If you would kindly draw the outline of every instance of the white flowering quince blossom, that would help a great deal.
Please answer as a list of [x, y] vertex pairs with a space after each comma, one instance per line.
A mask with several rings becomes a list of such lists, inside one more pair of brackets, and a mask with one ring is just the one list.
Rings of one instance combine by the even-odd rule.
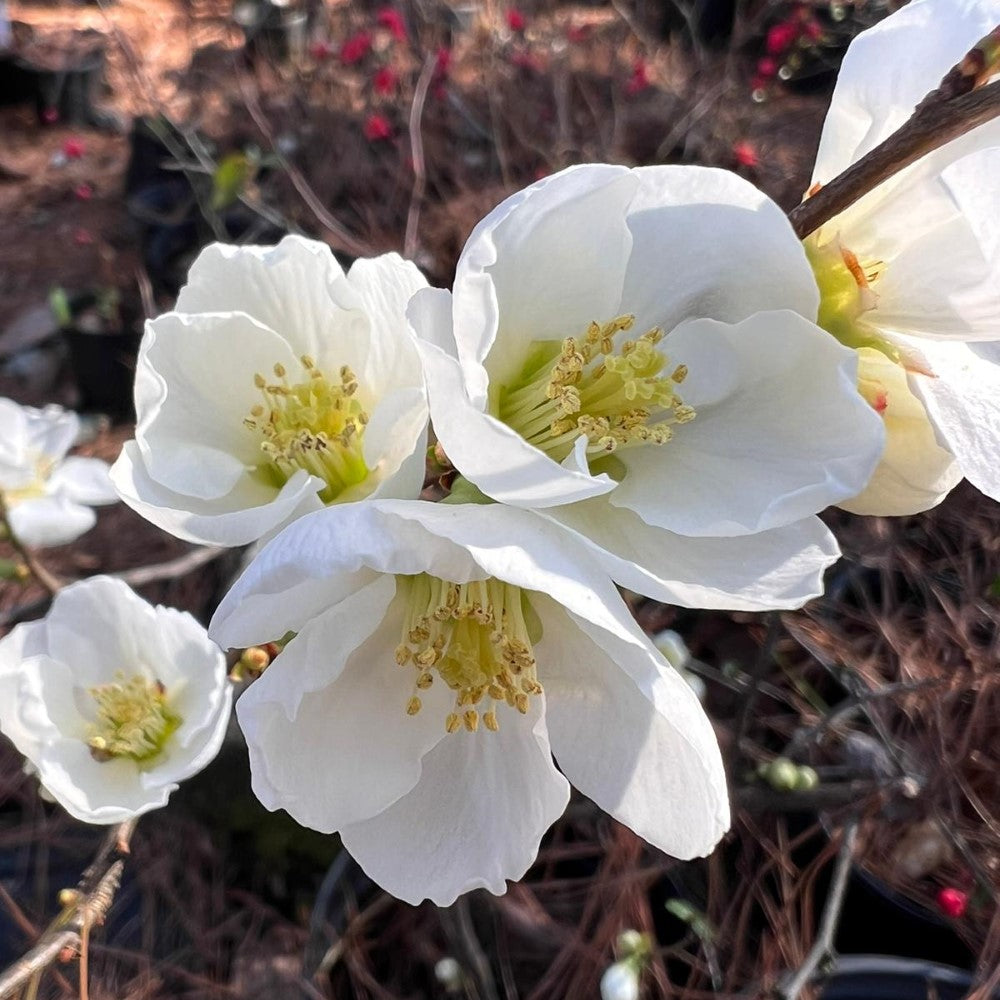
[[107, 463], [95, 458], [67, 455], [79, 435], [79, 419], [76, 414], [53, 404], [40, 409], [20, 405], [9, 399], [0, 398], [0, 491], [10, 529], [21, 542], [32, 547], [56, 546], [71, 542], [92, 528], [97, 520], [92, 507], [116, 502], [118, 498], [109, 477]]
[[190, 614], [146, 603], [118, 579], [96, 576], [66, 587], [57, 594], [45, 619], [19, 625], [0, 641], [0, 731], [11, 740], [37, 773], [43, 788], [74, 817], [92, 824], [118, 823], [165, 805], [178, 783], [203, 769], [218, 753], [230, 715], [232, 697], [223, 654]]
[[412, 292], [427, 285], [415, 266], [394, 254], [358, 261], [344, 274], [327, 245], [290, 235], [273, 247], [210, 245], [197, 257], [173, 311], [148, 322], [137, 365], [135, 395], [138, 422], [134, 441], [128, 442], [111, 473], [123, 500], [152, 522], [185, 540], [226, 545], [252, 543], [307, 510], [366, 497], [416, 497], [423, 484], [427, 414], [420, 364], [406, 327], [404, 308]]
[[[1000, 208], [1000, 120], [995, 119], [945, 145], [875, 188], [808, 238], [806, 244], [822, 294], [818, 323], [859, 354], [859, 388], [886, 421], [886, 452], [865, 492], [842, 507], [863, 514], [906, 514], [928, 509], [941, 501], [963, 476], [994, 499], [1000, 499], [1000, 246], [996, 222]], [[822, 135], [813, 177], [814, 187], [830, 181], [902, 126], [919, 102], [970, 49], [1000, 23], [1000, 0], [916, 0], [856, 38], [844, 59]]]
[[416, 293], [408, 311], [424, 361], [432, 423], [441, 446], [462, 477], [496, 502], [536, 509], [599, 550], [607, 569], [621, 585], [673, 604], [755, 610], [799, 605], [822, 591], [821, 572], [839, 555], [834, 538], [813, 514], [856, 493], [865, 485], [883, 447], [881, 422], [856, 390], [856, 357], [814, 325], [819, 295], [804, 251], [780, 209], [749, 183], [726, 171], [680, 166], [637, 168], [585, 164], [551, 176], [508, 198], [474, 229], [460, 257], [452, 294], [434, 289]]
[[297, 634], [237, 702], [237, 715], [249, 746], [254, 792], [269, 809], [284, 808], [301, 824], [323, 832], [339, 831], [345, 846], [373, 879], [400, 899], [448, 905], [460, 894], [480, 886], [500, 895], [533, 864], [543, 832], [564, 812], [571, 783], [649, 842], [680, 859], [708, 854], [729, 825], [727, 788], [716, 737], [695, 695], [645, 638], [595, 557], [557, 526], [530, 512], [506, 506], [383, 500], [335, 506], [300, 518], [264, 547], [222, 601], [209, 632], [223, 647], [244, 647], [293, 632]]

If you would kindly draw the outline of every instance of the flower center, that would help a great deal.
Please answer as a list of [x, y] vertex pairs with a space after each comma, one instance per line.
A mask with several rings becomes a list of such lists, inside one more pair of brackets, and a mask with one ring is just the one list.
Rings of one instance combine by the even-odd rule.
[[407, 713], [414, 716], [423, 707], [418, 692], [432, 686], [436, 674], [455, 694], [455, 705], [444, 721], [446, 730], [452, 734], [463, 727], [470, 732], [478, 730], [481, 704], [489, 704], [482, 713], [482, 722], [491, 732], [499, 730], [497, 707], [503, 703], [524, 715], [528, 710], [530, 696], [543, 693], [537, 678], [532, 635], [536, 642], [541, 634], [540, 624], [522, 589], [493, 578], [460, 585], [424, 574], [398, 578], [400, 585], [408, 588], [407, 609], [400, 643], [396, 649], [396, 662], [402, 667], [415, 669], [414, 692], [407, 706]]
[[150, 761], [161, 753], [170, 737], [181, 724], [182, 719], [168, 708], [165, 685], [158, 681], [150, 681], [142, 675], [135, 675], [126, 680], [120, 672], [112, 683], [91, 688], [89, 692], [97, 704], [97, 721], [89, 726], [90, 734], [87, 741], [94, 759], [103, 762], [118, 758], [126, 758], [142, 763]]
[[806, 240], [804, 246], [820, 292], [821, 298], [817, 323], [844, 345], [855, 349], [872, 348], [881, 352], [894, 361], [900, 361], [900, 352], [890, 341], [879, 335], [877, 329], [861, 317], [877, 307], [878, 297], [871, 286], [877, 283], [884, 269], [883, 261], [861, 263], [853, 252], [842, 245], [837, 237], [820, 246], [817, 236]]
[[327, 483], [319, 495], [323, 503], [331, 503], [345, 490], [365, 480], [369, 472], [363, 456], [363, 434], [369, 417], [356, 397], [359, 382], [349, 366], [341, 366], [338, 383], [329, 380], [310, 357], [304, 355], [301, 360], [305, 378], [290, 385], [284, 365], [275, 364], [273, 371], [279, 382], [271, 383], [260, 373], [255, 375], [255, 384], [263, 396], [263, 403], [254, 405], [243, 424], [261, 437], [260, 447], [265, 457], [262, 467], [280, 488], [300, 468]]
[[4, 500], [8, 507], [26, 500], [37, 499], [46, 496], [46, 483], [56, 464], [54, 460], [39, 453], [34, 459], [34, 479], [25, 486], [4, 491]]
[[616, 345], [617, 334], [632, 328], [636, 317], [625, 314], [603, 325], [592, 322], [583, 338], [537, 342], [516, 384], [499, 389], [497, 417], [558, 463], [571, 453], [581, 433], [588, 439], [587, 454], [596, 457], [627, 447], [650, 444], [663, 445], [674, 435], [671, 425], [685, 423], [695, 418], [694, 410], [682, 402], [675, 389], [687, 376], [687, 366], [679, 365], [667, 376], [659, 374], [670, 364], [666, 355], [655, 347], [664, 336], [656, 327], [634, 340], [625, 340]]

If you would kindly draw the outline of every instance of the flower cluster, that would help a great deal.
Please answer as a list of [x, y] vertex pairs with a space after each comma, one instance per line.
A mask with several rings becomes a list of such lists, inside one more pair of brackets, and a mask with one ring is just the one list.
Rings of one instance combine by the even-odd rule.
[[[934, 503], [961, 473], [996, 491], [997, 373], [990, 360], [997, 328], [998, 246], [978, 212], [997, 192], [996, 127], [986, 125], [886, 183], [802, 244], [777, 205], [738, 175], [702, 167], [583, 165], [562, 170], [509, 197], [475, 227], [460, 257], [452, 291], [430, 288], [414, 266], [391, 253], [342, 270], [325, 245], [290, 236], [274, 248], [209, 246], [196, 261], [173, 311], [148, 322], [136, 369], [137, 430], [111, 471], [122, 499], [157, 525], [190, 542], [259, 546], [214, 615], [208, 634], [225, 649], [279, 643], [281, 651], [237, 702], [257, 797], [315, 830], [335, 832], [372, 878], [402, 899], [446, 904], [476, 886], [499, 893], [532, 865], [542, 836], [567, 805], [570, 783], [651, 843], [681, 859], [709, 853], [730, 825], [726, 775], [712, 726], [683, 670], [686, 655], [671, 634], [652, 644], [634, 622], [615, 584], [684, 607], [756, 610], [798, 607], [821, 592], [823, 572], [840, 554], [818, 513], [830, 505], [895, 512]], [[220, 653], [187, 617], [143, 604], [120, 583], [100, 578], [61, 591], [47, 620], [18, 628], [0, 644], [0, 726], [27, 756], [47, 789], [78, 817], [107, 822], [154, 807], [216, 752], [230, 707]], [[827, 124], [815, 171], [820, 184], [875, 145], [914, 106], [932, 54], [944, 68], [982, 33], [990, 2], [961, 0], [941, 39], [927, 28], [940, 0], [917, 0], [851, 49]], [[0, 453], [0, 482], [13, 523], [20, 493], [54, 481], [49, 468], [21, 478], [28, 447]], [[392, 7], [382, 9], [377, 26], [404, 41], [407, 27]], [[929, 54], [885, 74], [893, 50]], [[362, 37], [341, 59], [366, 59], [371, 41]], [[424, 490], [429, 423], [435, 474]], [[640, 960], [615, 967], [637, 987]], [[527, 28], [515, 8], [508, 9], [511, 33]]]

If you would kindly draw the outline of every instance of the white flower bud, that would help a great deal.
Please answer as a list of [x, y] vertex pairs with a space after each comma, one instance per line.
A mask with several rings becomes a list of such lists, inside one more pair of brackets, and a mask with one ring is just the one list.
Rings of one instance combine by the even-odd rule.
[[600, 983], [601, 1000], [639, 1000], [639, 976], [632, 962], [626, 961], [619, 961], [608, 967], [602, 976]]

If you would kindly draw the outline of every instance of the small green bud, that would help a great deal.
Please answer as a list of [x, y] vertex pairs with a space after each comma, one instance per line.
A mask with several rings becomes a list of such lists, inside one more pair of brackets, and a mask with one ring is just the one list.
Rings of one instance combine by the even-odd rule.
[[795, 786], [795, 791], [809, 791], [816, 788], [820, 783], [818, 774], [812, 767], [806, 766], [799, 766]]
[[777, 791], [793, 791], [797, 786], [799, 768], [793, 762], [783, 757], [777, 757], [769, 764], [764, 775], [766, 781]]

